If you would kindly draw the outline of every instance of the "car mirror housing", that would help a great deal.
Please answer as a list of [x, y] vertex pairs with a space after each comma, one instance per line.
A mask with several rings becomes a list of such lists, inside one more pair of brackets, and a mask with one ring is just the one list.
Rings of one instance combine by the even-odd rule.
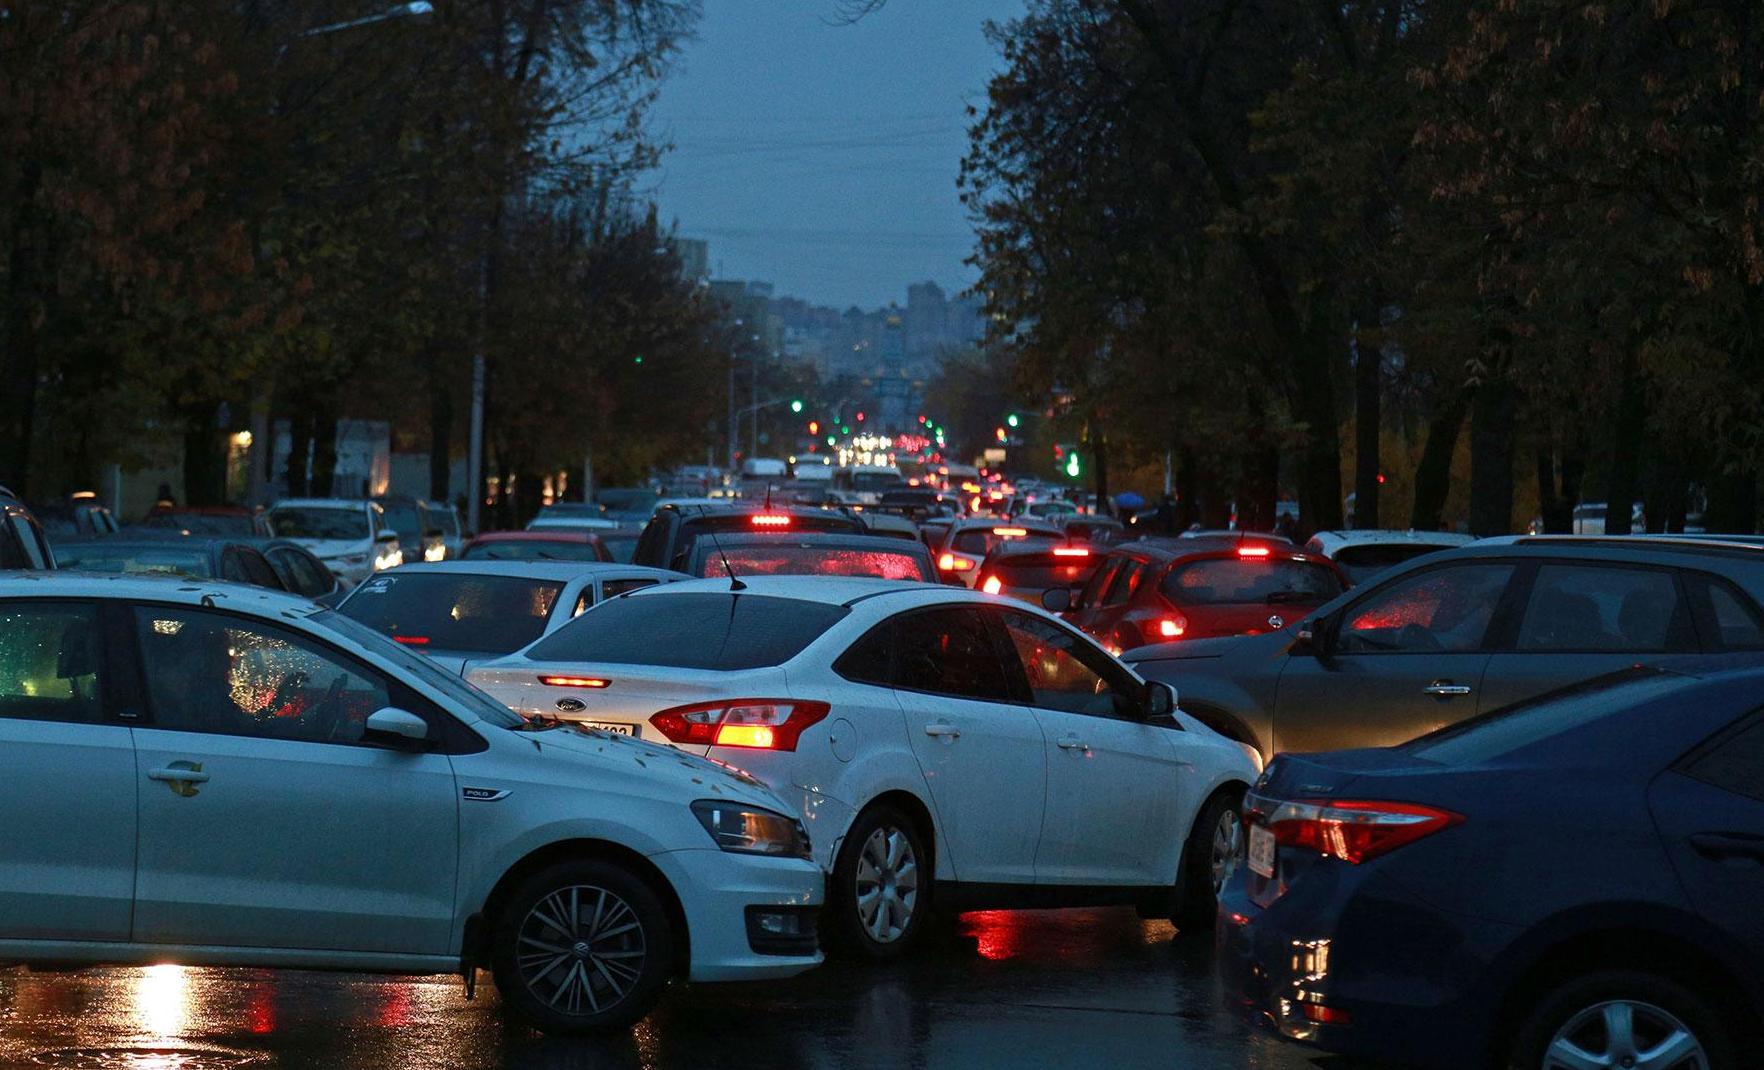
[[1068, 611], [1071, 607], [1072, 599], [1070, 590], [1065, 588], [1053, 588], [1043, 592], [1041, 596], [1041, 604], [1048, 612], [1061, 613]]
[[1174, 687], [1161, 681], [1149, 681], [1146, 686], [1144, 706], [1147, 720], [1155, 722], [1173, 722], [1175, 712], [1178, 707], [1178, 697]]
[[416, 714], [394, 707], [385, 707], [374, 712], [365, 720], [363, 736], [364, 741], [377, 742], [403, 748], [408, 748], [426, 743], [429, 737], [428, 723]]
[[1312, 656], [1325, 661], [1330, 657], [1329, 631], [1324, 620], [1306, 620], [1297, 625], [1293, 634], [1293, 641], [1288, 650], [1289, 655], [1298, 656]]

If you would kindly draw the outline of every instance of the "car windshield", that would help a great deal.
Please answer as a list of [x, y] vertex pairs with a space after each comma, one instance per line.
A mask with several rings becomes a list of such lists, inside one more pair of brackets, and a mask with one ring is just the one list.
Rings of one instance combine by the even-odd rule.
[[815, 575], [876, 577], [885, 579], [934, 582], [936, 576], [927, 570], [927, 563], [917, 554], [886, 549], [803, 545], [766, 546], [740, 545], [718, 549], [712, 545], [705, 548], [696, 574], [702, 577], [725, 576], [731, 571], [737, 576], [772, 575]]
[[984, 569], [987, 576], [996, 576], [1004, 588], [1028, 588], [1033, 589], [1080, 588], [1088, 581], [1103, 560], [1100, 555], [1080, 554], [1055, 555], [1050, 552], [1013, 555], [996, 559]]
[[181, 530], [194, 534], [231, 536], [238, 537], [256, 535], [252, 516], [245, 515], [218, 515], [188, 512], [153, 512], [141, 521], [141, 527]]
[[338, 611], [416, 650], [506, 654], [522, 648], [540, 636], [563, 588], [563, 582], [513, 577], [398, 570], [371, 577], [340, 606]]
[[1027, 529], [1006, 525], [998, 527], [975, 527], [958, 532], [954, 537], [953, 550], [975, 556], [983, 556], [1002, 543], [1014, 539], [1029, 537], [1053, 538], [1053, 534], [1040, 529]]
[[214, 575], [207, 550], [174, 545], [115, 544], [106, 539], [91, 543], [59, 543], [54, 547], [58, 565], [61, 569], [133, 574], [165, 574], [207, 579]]
[[525, 655], [533, 660], [603, 663], [730, 671], [776, 666], [794, 657], [850, 611], [844, 606], [735, 592], [690, 592], [632, 596], [606, 601], [534, 645]]
[[604, 533], [599, 536], [602, 546], [614, 562], [629, 564], [633, 560], [640, 533], [633, 531]]
[[519, 540], [496, 540], [472, 543], [461, 556], [467, 560], [495, 560], [518, 561], [545, 560], [570, 561], [596, 561], [600, 559], [593, 544], [585, 541], [523, 539]]
[[1324, 565], [1312, 562], [1268, 557], [1231, 557], [1202, 560], [1177, 567], [1162, 582], [1161, 592], [1173, 602], [1186, 605], [1284, 603], [1320, 604], [1340, 594], [1343, 588], [1336, 574]]
[[1397, 544], [1373, 544], [1345, 547], [1335, 553], [1332, 558], [1353, 584], [1357, 585], [1390, 568], [1413, 559], [1446, 548], [1436, 545], [1401, 543]]
[[398, 502], [381, 502], [385, 521], [408, 545], [419, 545], [425, 532], [422, 516], [413, 504]]
[[506, 728], [525, 727], [526, 720], [455, 673], [447, 672], [429, 659], [413, 654], [381, 633], [337, 611], [327, 610], [313, 615], [310, 620], [344, 635], [414, 676], [424, 684], [438, 691], [487, 723]]
[[272, 508], [265, 517], [273, 534], [278, 537], [313, 540], [363, 540], [369, 537], [368, 515], [365, 509], [354, 507], [287, 506]]
[[1451, 767], [1488, 762], [1619, 711], [1647, 703], [1685, 687], [1688, 678], [1648, 667], [1636, 667], [1609, 674], [1430, 733], [1400, 746], [1400, 750], [1422, 759]]
[[596, 495], [598, 503], [608, 511], [646, 514], [652, 511], [660, 497], [654, 492], [637, 488], [618, 488], [602, 490]]

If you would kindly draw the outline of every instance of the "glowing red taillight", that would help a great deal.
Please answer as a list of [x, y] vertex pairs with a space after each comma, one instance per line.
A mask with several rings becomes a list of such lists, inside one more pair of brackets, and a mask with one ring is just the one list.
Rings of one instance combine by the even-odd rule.
[[825, 703], [786, 699], [734, 699], [682, 706], [658, 712], [648, 720], [665, 738], [677, 744], [708, 745], [783, 751], [793, 751], [802, 732], [828, 715], [831, 708]]
[[1171, 639], [1179, 638], [1185, 634], [1188, 622], [1183, 616], [1161, 618], [1157, 624], [1157, 633], [1160, 638]]
[[789, 515], [771, 514], [753, 514], [750, 518], [751, 525], [756, 527], [777, 528], [789, 527], [793, 521]]
[[1256, 546], [1244, 545], [1237, 548], [1237, 555], [1242, 558], [1266, 558], [1270, 556], [1270, 549], [1265, 546]]
[[1002, 583], [999, 577], [995, 576], [990, 576], [985, 578], [981, 585], [981, 589], [985, 594], [994, 595], [999, 594], [1002, 590]]
[[543, 675], [538, 678], [540, 683], [548, 686], [597, 689], [603, 689], [610, 686], [611, 681], [603, 678], [556, 675]]
[[1264, 821], [1279, 845], [1305, 848], [1357, 865], [1462, 822], [1465, 818], [1455, 813], [1421, 805], [1386, 801], [1298, 801], [1279, 802]]
[[1058, 547], [1053, 550], [1053, 555], [1057, 557], [1089, 557], [1091, 553], [1090, 549], [1078, 547]]
[[415, 646], [426, 646], [431, 642], [430, 638], [422, 636], [403, 636], [395, 635], [391, 637], [397, 642], [401, 644]]
[[939, 558], [937, 566], [940, 570], [948, 572], [965, 572], [975, 567], [975, 563], [971, 560], [948, 553], [944, 553]]

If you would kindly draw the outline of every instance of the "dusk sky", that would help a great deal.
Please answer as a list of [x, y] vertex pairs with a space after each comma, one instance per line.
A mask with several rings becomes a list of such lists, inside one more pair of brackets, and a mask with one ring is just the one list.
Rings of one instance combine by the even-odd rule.
[[839, 307], [874, 307], [903, 300], [907, 283], [931, 278], [953, 294], [974, 281], [964, 261], [973, 239], [954, 184], [966, 143], [965, 105], [983, 99], [985, 83], [999, 61], [981, 33], [986, 19], [1005, 20], [1022, 12], [1022, 0], [897, 0], [853, 25], [838, 24], [835, 0], [705, 0], [704, 18], [663, 89], [655, 114], [656, 134], [676, 147], [664, 160], [654, 188], [666, 219], [677, 219], [681, 236], [709, 240], [713, 276], [771, 281], [779, 293]]

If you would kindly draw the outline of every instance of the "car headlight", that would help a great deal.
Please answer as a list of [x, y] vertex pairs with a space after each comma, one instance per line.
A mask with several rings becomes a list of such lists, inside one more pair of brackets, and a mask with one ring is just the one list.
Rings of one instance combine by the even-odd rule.
[[726, 801], [700, 800], [691, 804], [694, 814], [721, 849], [732, 852], [807, 859], [811, 854], [808, 833], [799, 821], [776, 812]]
[[377, 555], [374, 560], [374, 569], [378, 571], [393, 568], [403, 563], [402, 552], [394, 548]]
[[367, 561], [367, 554], [352, 554], [333, 558], [328, 558], [326, 562], [333, 562], [336, 564], [347, 567], [359, 566]]
[[425, 547], [423, 558], [426, 562], [437, 562], [445, 559], [446, 551], [446, 547], [444, 543], [433, 543]]

